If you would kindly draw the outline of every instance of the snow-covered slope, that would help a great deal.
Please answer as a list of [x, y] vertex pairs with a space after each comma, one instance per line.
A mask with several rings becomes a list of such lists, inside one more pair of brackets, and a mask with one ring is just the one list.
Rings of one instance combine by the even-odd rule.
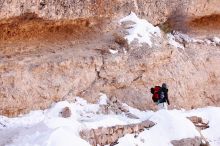
[[[209, 121], [210, 128], [202, 131], [203, 135], [207, 138], [212, 146], [220, 146], [220, 128], [219, 124], [220, 120], [220, 108], [216, 107], [209, 107], [190, 111], [178, 110], [161, 110], [156, 112], [150, 111], [140, 111], [131, 107], [128, 107], [130, 113], [136, 115], [140, 119], [130, 119], [123, 113], [119, 115], [112, 114], [106, 115], [99, 113], [99, 109], [100, 105], [106, 104], [106, 99], [103, 95], [100, 102], [96, 104], [89, 104], [84, 100], [78, 97], [76, 103], [70, 103], [65, 101], [54, 104], [51, 108], [43, 111], [41, 110], [30, 112], [29, 114], [13, 118], [9, 118], [2, 116], [0, 118], [0, 145], [13, 146], [71, 146], [75, 145], [80, 146], [90, 146], [90, 144], [79, 137], [79, 131], [83, 129], [88, 129], [100, 127], [105, 127], [117, 125], [124, 125], [138, 122], [149, 119], [157, 124], [155, 126], [148, 130], [147, 129], [139, 134], [138, 137], [134, 137], [134, 134], [128, 134], [119, 139], [117, 146], [148, 146], [146, 145], [155, 146], [168, 146], [173, 145], [169, 142], [172, 140], [177, 140], [185, 138], [192, 138], [199, 135], [198, 131], [196, 130], [194, 126], [186, 117], [194, 115], [201, 116]], [[63, 118], [59, 116], [59, 113], [63, 107], [70, 107], [72, 115], [68, 118]], [[160, 140], [158, 140], [158, 136], [160, 136]]]

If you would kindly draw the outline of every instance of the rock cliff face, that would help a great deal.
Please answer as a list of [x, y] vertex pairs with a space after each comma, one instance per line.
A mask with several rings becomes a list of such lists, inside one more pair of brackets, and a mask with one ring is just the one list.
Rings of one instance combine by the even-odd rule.
[[85, 130], [80, 132], [80, 136], [87, 141], [93, 146], [100, 145], [105, 145], [110, 144], [112, 145], [117, 142], [118, 139], [126, 135], [127, 134], [136, 134], [142, 131], [146, 128], [149, 129], [153, 127], [156, 124], [151, 121], [147, 120], [140, 123], [135, 124], [123, 125], [117, 125], [112, 127], [108, 127], [104, 128], [105, 127], [100, 127], [96, 129]]
[[[218, 45], [211, 45], [204, 43], [184, 42], [185, 49], [181, 49], [169, 46], [164, 36], [159, 45], [151, 48], [147, 45], [141, 45], [133, 44], [128, 46], [119, 40], [114, 33], [120, 28], [113, 22], [118, 21], [118, 18], [127, 14], [132, 10], [155, 24], [159, 24], [169, 20], [174, 20], [174, 22], [184, 22], [185, 18], [188, 20], [206, 15], [210, 15], [214, 13], [218, 14], [220, 10], [218, 0], [208, 1], [203, 0], [193, 1], [160, 0], [150, 1], [139, 0], [127, 1], [120, 0], [110, 1], [104, 1], [100, 0], [94, 1], [78, 1], [74, 0], [64, 1], [34, 1], [0, 0], [0, 18], [2, 18], [0, 25], [0, 94], [0, 114], [11, 116], [27, 112], [33, 109], [47, 108], [52, 103], [61, 100], [69, 99], [75, 96], [81, 96], [91, 102], [95, 102], [98, 98], [100, 92], [106, 93], [110, 97], [114, 97], [118, 100], [140, 109], [153, 109], [154, 105], [151, 99], [150, 88], [155, 85], [165, 82], [168, 84], [171, 103], [171, 108], [191, 108], [210, 105], [220, 105], [220, 93], [219, 89], [220, 81], [220, 54]], [[109, 49], [119, 50], [117, 54], [110, 54]]]
[[127, 15], [131, 10], [143, 17], [148, 19], [151, 23], [155, 24], [159, 24], [164, 21], [169, 17], [178, 17], [178, 20], [184, 19], [186, 16], [195, 17], [214, 14], [220, 12], [220, 4], [218, 0], [211, 0], [213, 1], [205, 0], [192, 0], [194, 1], [186, 0], [129, 0], [131, 1], [123, 0], [115, 0], [111, 1], [107, 0], [67, 0], [63, 1], [47, 0], [0, 0], [0, 19], [21, 15], [25, 13], [34, 13], [41, 17], [49, 19], [75, 19], [80, 17], [83, 18], [98, 16], [107, 17]]
[[[38, 53], [25, 52], [10, 58], [5, 57], [1, 59], [0, 70], [1, 75], [0, 79], [1, 85], [0, 91], [1, 99], [1, 114], [13, 116], [33, 109], [45, 108], [55, 101], [57, 101], [71, 98], [73, 96], [80, 96], [85, 98], [91, 102], [97, 101], [100, 92], [104, 92], [110, 97], [112, 96], [123, 102], [140, 109], [153, 109], [153, 104], [151, 99], [150, 88], [154, 85], [160, 84], [163, 82], [167, 82], [169, 89], [171, 103], [172, 107], [178, 107], [191, 108], [200, 106], [215, 105], [220, 106], [219, 93], [218, 89], [220, 81], [220, 67], [219, 65], [220, 57], [219, 47], [213, 46], [208, 46], [196, 44], [190, 44], [185, 50], [173, 48], [167, 46], [152, 49], [147, 46], [138, 48], [131, 48], [127, 54], [121, 53], [113, 55], [107, 51], [103, 53], [103, 48], [108, 48], [109, 46], [105, 44], [91, 48], [91, 44], [82, 48], [73, 47], [65, 48], [64, 46], [56, 44], [50, 51], [45, 51]], [[43, 46], [34, 46], [38, 48]], [[56, 48], [62, 48], [61, 50]]]

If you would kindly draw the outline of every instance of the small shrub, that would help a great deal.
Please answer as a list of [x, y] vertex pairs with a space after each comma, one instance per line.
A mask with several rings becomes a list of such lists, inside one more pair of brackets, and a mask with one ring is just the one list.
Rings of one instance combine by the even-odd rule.
[[168, 20], [167, 21], [163, 23], [158, 25], [159, 28], [166, 33], [170, 33], [173, 29], [171, 22]]
[[114, 37], [114, 41], [122, 47], [127, 48], [129, 47], [128, 42], [123, 36], [117, 33], [114, 33], [113, 36]]

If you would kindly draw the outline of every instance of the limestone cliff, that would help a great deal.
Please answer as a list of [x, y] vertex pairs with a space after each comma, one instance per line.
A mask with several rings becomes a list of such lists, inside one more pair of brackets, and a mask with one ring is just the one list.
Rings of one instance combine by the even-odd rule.
[[[171, 108], [191, 108], [210, 105], [220, 106], [220, 93], [219, 89], [220, 81], [220, 58], [219, 45], [213, 45], [206, 43], [196, 42], [182, 42], [185, 47], [184, 49], [172, 47], [168, 43], [164, 34], [159, 43], [151, 48], [147, 44], [137, 45], [136, 43], [129, 45], [122, 38], [120, 32], [124, 31], [117, 23], [121, 17], [127, 15], [130, 11], [134, 11], [142, 17], [147, 19], [154, 24], [161, 24], [167, 21], [173, 22], [172, 29], [185, 29], [189, 22], [195, 28], [206, 15], [216, 14], [214, 20], [219, 17], [219, 9], [220, 2], [216, 0], [211, 1], [201, 0], [188, 1], [184, 0], [179, 1], [175, 0], [160, 0], [150, 1], [138, 0], [128, 1], [118, 0], [112, 1], [92, 0], [82, 1], [72, 0], [60, 1], [44, 0], [40, 1], [32, 0], [0, 0], [0, 7], [0, 49], [0, 114], [12, 116], [35, 109], [47, 108], [52, 103], [61, 100], [69, 99], [75, 96], [81, 96], [91, 102], [96, 102], [100, 92], [106, 93], [110, 97], [115, 97], [119, 100], [140, 109], [153, 109], [153, 103], [151, 100], [150, 88], [155, 85], [167, 82], [169, 88], [169, 92], [171, 103]], [[110, 53], [109, 49], [119, 50], [117, 54]], [[206, 33], [202, 34], [206, 36], [211, 36]], [[198, 30], [204, 30], [200, 26]], [[208, 20], [213, 19], [207, 16]]]
[[116, 16], [115, 17], [126, 15], [131, 11], [133, 11], [143, 17], [148, 19], [151, 23], [155, 24], [159, 24], [164, 21], [169, 17], [177, 17], [178, 20], [184, 19], [186, 17], [195, 17], [207, 15], [216, 14], [220, 12], [220, 4], [218, 0], [182, 0], [128, 0], [111, 0], [113, 1], [105, 0], [63, 0], [65, 1], [57, 0], [59, 1], [53, 0], [0, 0], [0, 18], [2, 19], [21, 15], [25, 13], [34, 13], [41, 17], [48, 19], [71, 19], [93, 17], [95, 16], [102, 17]]

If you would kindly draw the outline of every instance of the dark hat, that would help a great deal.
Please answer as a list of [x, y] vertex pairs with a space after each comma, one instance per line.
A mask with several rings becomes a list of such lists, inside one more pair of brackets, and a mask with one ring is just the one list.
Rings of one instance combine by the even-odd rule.
[[162, 86], [163, 88], [167, 88], [167, 87], [166, 83], [163, 83]]

